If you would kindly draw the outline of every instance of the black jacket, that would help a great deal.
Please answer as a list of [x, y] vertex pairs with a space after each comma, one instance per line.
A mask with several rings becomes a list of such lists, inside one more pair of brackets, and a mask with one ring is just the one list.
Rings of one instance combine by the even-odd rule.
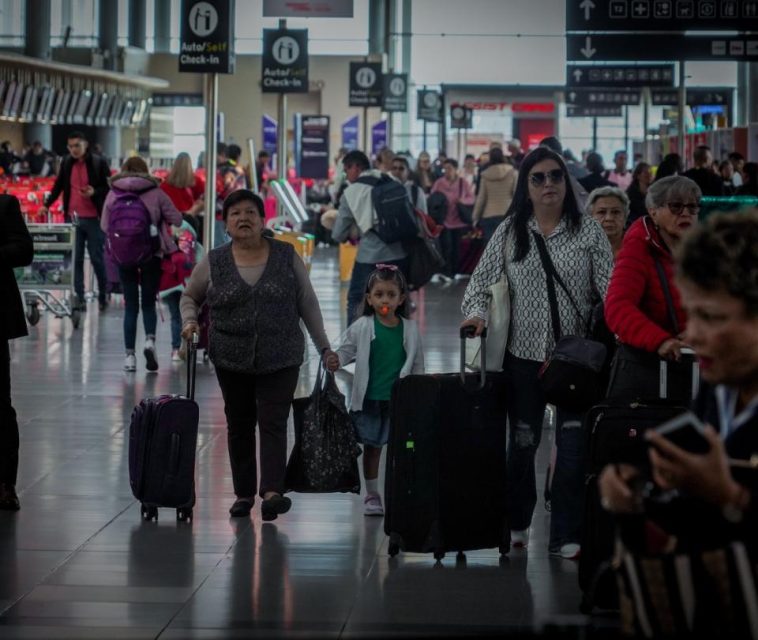
[[586, 190], [589, 195], [594, 189], [607, 186], [617, 186], [606, 179], [603, 173], [591, 173], [584, 177], [579, 179], [578, 180], [579, 184]]
[[[108, 180], [110, 176], [110, 169], [103, 159], [99, 156], [88, 153], [85, 156], [89, 184], [94, 188], [94, 193], [91, 199], [97, 210], [99, 217], [109, 188]], [[62, 162], [60, 171], [49, 196], [44, 205], [49, 207], [63, 192], [63, 209], [66, 215], [69, 216], [69, 207], [71, 188], [71, 174], [74, 161], [73, 157], [69, 155]]]
[[14, 275], [13, 268], [29, 265], [33, 258], [33, 243], [22, 216], [18, 200], [14, 196], [0, 195], [0, 301], [0, 339], [9, 339], [27, 335], [27, 329], [21, 297]]
[[724, 191], [723, 184], [721, 177], [716, 174], [712, 171], [706, 168], [693, 168], [685, 172], [684, 176], [694, 181], [700, 188], [703, 196], [722, 196]]

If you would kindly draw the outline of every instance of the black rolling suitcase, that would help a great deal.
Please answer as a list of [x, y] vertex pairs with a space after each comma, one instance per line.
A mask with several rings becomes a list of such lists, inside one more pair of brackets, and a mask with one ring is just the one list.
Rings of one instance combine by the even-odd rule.
[[394, 557], [399, 551], [431, 553], [439, 560], [448, 552], [496, 548], [504, 555], [510, 548], [510, 534], [505, 511], [506, 457], [506, 408], [505, 373], [486, 373], [484, 361], [480, 373], [465, 374], [465, 333], [461, 332], [461, 372], [456, 374], [412, 375], [396, 381], [392, 392], [390, 438], [388, 443], [385, 494], [385, 531], [389, 538], [389, 554]]
[[141, 514], [144, 521], [158, 520], [158, 507], [176, 508], [177, 521], [191, 521], [195, 500], [194, 475], [199, 416], [198, 406], [194, 400], [197, 348], [197, 335], [194, 340], [187, 345], [187, 396], [165, 395], [142, 400], [132, 413], [129, 434], [129, 461], [130, 483], [134, 497], [141, 501]]
[[[606, 464], [627, 463], [643, 469], [648, 467], [647, 447], [643, 436], [647, 429], [657, 426], [686, 411], [688, 407], [668, 399], [668, 367], [665, 361], [661, 361], [659, 384], [660, 397], [649, 400], [612, 401], [593, 407], [587, 414], [585, 423], [588, 439], [588, 452], [581, 548], [578, 571], [579, 583], [584, 594], [580, 608], [585, 613], [590, 613], [594, 607], [609, 609], [618, 608], [618, 595], [615, 576], [610, 564], [614, 549], [615, 525], [612, 516], [601, 506], [598, 485], [598, 478]], [[699, 372], [697, 362], [691, 354], [685, 356], [691, 363], [693, 397], [697, 394]]]

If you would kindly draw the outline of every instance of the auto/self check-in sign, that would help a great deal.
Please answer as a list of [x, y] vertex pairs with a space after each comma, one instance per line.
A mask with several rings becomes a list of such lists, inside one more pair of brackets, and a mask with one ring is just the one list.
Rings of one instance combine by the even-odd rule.
[[308, 71], [308, 54], [307, 50], [308, 30], [283, 30], [266, 29], [263, 33], [264, 44], [261, 85], [263, 93], [307, 93], [309, 88]]
[[234, 0], [183, 0], [180, 38], [179, 71], [198, 73], [234, 73], [235, 58], [234, 53]]

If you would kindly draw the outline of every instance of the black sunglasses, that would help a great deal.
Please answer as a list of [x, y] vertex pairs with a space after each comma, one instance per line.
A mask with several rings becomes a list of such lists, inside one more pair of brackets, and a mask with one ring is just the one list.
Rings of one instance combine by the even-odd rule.
[[554, 184], [562, 183], [564, 176], [564, 171], [561, 169], [556, 169], [545, 172], [534, 172], [529, 175], [529, 181], [533, 186], [538, 187], [543, 186], [547, 180]]
[[665, 205], [673, 215], [678, 216], [682, 214], [685, 208], [688, 209], [693, 216], [697, 216], [699, 212], [701, 207], [699, 202], [691, 203], [674, 202], [670, 202]]

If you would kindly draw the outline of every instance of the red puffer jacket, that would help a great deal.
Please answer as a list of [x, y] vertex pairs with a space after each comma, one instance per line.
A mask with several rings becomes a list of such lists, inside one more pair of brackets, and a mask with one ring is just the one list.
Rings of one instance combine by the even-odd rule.
[[617, 257], [605, 301], [605, 316], [607, 325], [623, 344], [655, 353], [663, 342], [677, 335], [671, 321], [664, 293], [655, 264], [654, 255], [661, 263], [670, 286], [679, 332], [685, 330], [686, 316], [681, 304], [680, 294], [673, 282], [674, 265], [671, 253], [648, 216], [634, 222], [625, 235], [621, 249]]

